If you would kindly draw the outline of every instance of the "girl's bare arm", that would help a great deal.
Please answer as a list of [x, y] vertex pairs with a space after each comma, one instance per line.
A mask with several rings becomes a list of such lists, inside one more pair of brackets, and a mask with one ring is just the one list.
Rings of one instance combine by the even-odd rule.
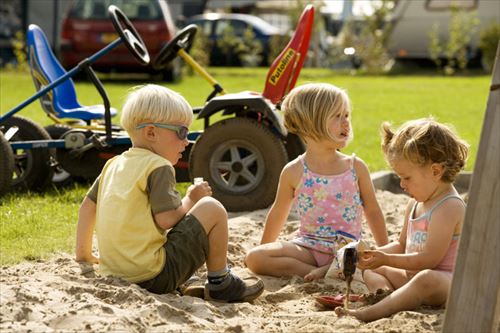
[[384, 216], [376, 198], [375, 192], [368, 168], [364, 162], [358, 158], [356, 158], [354, 165], [358, 179], [361, 198], [363, 202], [364, 212], [368, 225], [378, 246], [382, 246], [388, 244], [388, 239]]
[[[455, 230], [459, 229], [463, 221], [465, 213], [465, 209], [461, 202], [457, 200], [449, 200], [435, 210], [434, 209], [427, 234], [427, 238], [424, 250], [418, 253], [398, 254], [387, 254], [380, 251], [373, 251], [375, 252], [366, 251], [366, 258], [364, 258], [364, 265], [368, 268], [372, 269], [380, 266], [385, 265], [408, 270], [414, 270], [433, 269], [441, 262], [445, 255], [451, 242]], [[400, 236], [405, 238], [406, 232]]]
[[[376, 252], [365, 251], [365, 253], [359, 258], [358, 267], [362, 269], [374, 269], [382, 265], [383, 265], [382, 258], [383, 254], [404, 254], [406, 245], [406, 237], [407, 223], [410, 212], [414, 201], [410, 200], [408, 204], [405, 212], [404, 221], [405, 221], [398, 240], [389, 243], [381, 247], [377, 247]], [[378, 252], [382, 253], [376, 257], [374, 254]]]
[[288, 217], [294, 198], [294, 191], [300, 178], [302, 170], [302, 166], [298, 160], [294, 160], [286, 165], [281, 173], [275, 200], [270, 209], [266, 218], [264, 230], [261, 241], [261, 244], [273, 242], [277, 239]]

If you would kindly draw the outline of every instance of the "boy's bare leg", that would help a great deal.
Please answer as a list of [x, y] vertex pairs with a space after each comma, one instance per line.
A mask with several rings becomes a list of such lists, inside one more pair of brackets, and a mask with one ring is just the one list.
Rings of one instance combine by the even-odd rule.
[[312, 270], [307, 274], [304, 276], [304, 280], [307, 281], [311, 281], [320, 279], [325, 277], [326, 274], [330, 266], [331, 265], [325, 265], [320, 267], [319, 267]]
[[245, 263], [250, 270], [257, 274], [267, 275], [276, 277], [297, 275], [303, 277], [316, 268], [316, 261], [310, 252], [306, 249], [290, 242], [274, 242], [261, 245], [249, 251], [245, 259]]
[[264, 289], [264, 284], [260, 279], [254, 278], [253, 281], [246, 282], [230, 272], [227, 266], [227, 259], [228, 241], [227, 212], [221, 203], [210, 197], [204, 197], [194, 205], [189, 213], [196, 217], [204, 228], [207, 234], [209, 246], [206, 264], [208, 272], [207, 276], [208, 282], [205, 286], [203, 294], [205, 299], [210, 299], [219, 301], [238, 302], [244, 301], [249, 302], [260, 296]]
[[445, 304], [451, 283], [451, 279], [446, 273], [430, 270], [425, 270], [416, 274], [409, 282], [393, 292], [393, 293], [374, 305], [356, 310], [344, 309], [339, 307], [335, 310], [336, 314], [340, 316], [348, 314], [366, 322], [375, 320], [389, 316], [399, 311], [412, 310], [423, 304], [434, 306], [439, 306]]
[[206, 263], [207, 269], [209, 271], [218, 271], [226, 268], [227, 260], [228, 241], [227, 212], [221, 203], [211, 197], [204, 197], [195, 204], [189, 213], [196, 217], [207, 233], [209, 245], [209, 251]]

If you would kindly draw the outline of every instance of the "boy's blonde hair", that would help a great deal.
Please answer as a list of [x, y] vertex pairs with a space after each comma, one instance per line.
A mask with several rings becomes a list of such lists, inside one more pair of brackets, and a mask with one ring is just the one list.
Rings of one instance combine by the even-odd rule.
[[135, 87], [128, 95], [122, 109], [121, 118], [121, 126], [132, 136], [137, 125], [147, 122], [172, 123], [176, 123], [191, 124], [193, 117], [193, 113], [191, 108], [187, 101], [179, 94], [167, 88], [158, 85], [150, 84]]
[[[284, 123], [289, 132], [297, 135], [304, 139], [308, 137], [318, 141], [324, 139], [335, 139], [327, 128], [328, 120], [338, 114], [350, 113], [351, 109], [350, 101], [346, 92], [342, 89], [330, 84], [322, 83], [310, 83], [295, 88], [287, 95], [282, 104], [282, 109], [284, 112]], [[349, 141], [351, 140], [353, 131], [351, 126]]]
[[415, 164], [422, 166], [432, 163], [438, 163], [443, 166], [444, 172], [441, 180], [450, 183], [454, 181], [460, 171], [464, 168], [468, 155], [469, 145], [463, 140], [458, 137], [450, 127], [437, 122], [432, 118], [424, 118], [406, 122], [394, 133], [390, 128], [390, 124], [386, 122], [383, 123], [381, 128], [382, 142], [382, 149], [386, 158], [389, 163], [394, 160], [402, 158]]

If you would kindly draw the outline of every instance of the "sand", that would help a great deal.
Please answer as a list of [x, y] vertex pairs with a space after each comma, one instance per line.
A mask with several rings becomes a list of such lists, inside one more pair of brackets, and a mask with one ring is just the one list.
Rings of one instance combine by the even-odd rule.
[[[100, 332], [104, 331], [125, 332], [353, 332], [367, 331], [374, 332], [425, 332], [440, 331], [444, 318], [444, 310], [424, 307], [411, 311], [400, 312], [392, 316], [369, 323], [363, 323], [351, 317], [337, 317], [334, 312], [316, 303], [314, 295], [334, 295], [345, 292], [345, 281], [330, 279], [306, 283], [299, 277], [282, 278], [262, 277], [265, 284], [265, 293], [252, 303], [225, 304], [177, 294], [155, 295], [121, 279], [98, 276], [95, 266], [81, 265], [75, 262], [72, 254], [59, 254], [46, 261], [27, 262], [14, 266], [0, 268], [0, 332]], [[235, 272], [242, 276], [251, 275], [243, 265], [245, 252], [259, 243], [267, 210], [244, 213], [230, 213], [229, 251], [228, 258]], [[401, 228], [403, 213], [408, 197], [378, 190], [377, 197], [383, 209], [391, 241], [396, 240]], [[296, 216], [291, 215], [281, 235], [281, 239], [291, 239], [298, 226]], [[365, 286], [360, 281], [353, 281], [352, 288], [355, 293], [367, 292]], [[204, 266], [197, 274], [204, 279], [206, 272]], [[368, 231], [364, 238], [374, 244]]]

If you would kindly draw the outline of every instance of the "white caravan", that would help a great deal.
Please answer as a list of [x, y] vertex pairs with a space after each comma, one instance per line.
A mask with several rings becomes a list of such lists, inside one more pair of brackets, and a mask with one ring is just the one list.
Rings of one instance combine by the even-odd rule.
[[448, 40], [448, 27], [451, 16], [451, 6], [458, 6], [467, 12], [474, 12], [479, 21], [479, 25], [469, 47], [469, 59], [479, 56], [477, 47], [479, 39], [479, 33], [482, 28], [494, 22], [500, 23], [500, 0], [397, 0], [393, 13], [392, 24], [393, 22], [393, 30], [390, 37], [388, 46], [390, 54], [396, 58], [402, 59], [407, 58], [418, 59], [429, 58], [428, 48], [430, 40], [429, 33], [435, 24], [439, 24], [439, 35], [442, 40]]

